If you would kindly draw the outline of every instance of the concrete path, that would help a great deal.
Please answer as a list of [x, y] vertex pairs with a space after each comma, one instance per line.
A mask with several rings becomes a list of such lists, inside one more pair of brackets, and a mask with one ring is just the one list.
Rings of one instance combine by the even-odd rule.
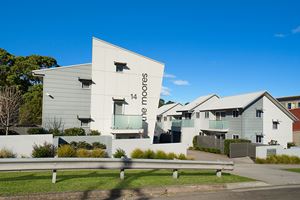
[[187, 156], [190, 157], [194, 158], [195, 160], [210, 161], [232, 161], [231, 159], [224, 155], [211, 153], [200, 151], [188, 150], [187, 152]]
[[234, 171], [231, 173], [238, 175], [247, 177], [261, 181], [262, 181], [270, 185], [285, 185], [296, 184], [300, 184], [300, 173], [291, 172], [283, 170], [281, 169], [294, 168], [300, 168], [300, 165], [273, 165], [251, 164], [235, 164]]

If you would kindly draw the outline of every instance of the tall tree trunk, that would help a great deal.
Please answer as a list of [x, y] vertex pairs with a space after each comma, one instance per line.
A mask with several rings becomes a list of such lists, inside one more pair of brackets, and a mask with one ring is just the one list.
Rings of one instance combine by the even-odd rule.
[[9, 126], [6, 126], [6, 135], [8, 135], [9, 131]]

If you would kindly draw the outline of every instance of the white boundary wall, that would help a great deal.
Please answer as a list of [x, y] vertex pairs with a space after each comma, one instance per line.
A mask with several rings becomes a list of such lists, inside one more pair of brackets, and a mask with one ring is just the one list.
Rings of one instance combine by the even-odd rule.
[[296, 156], [300, 157], [300, 147], [292, 147], [289, 149], [285, 149], [281, 146], [259, 146], [257, 147], [256, 148], [256, 158], [266, 158], [267, 156], [267, 150], [272, 150], [276, 151], [276, 155], [281, 155]]
[[112, 154], [114, 154], [118, 148], [123, 149], [126, 153], [127, 156], [130, 157], [132, 151], [137, 148], [144, 150], [150, 149], [154, 151], [160, 150], [164, 151], [168, 153], [172, 152], [177, 154], [181, 154], [181, 153], [185, 155], [187, 154], [187, 148], [185, 144], [181, 143], [171, 143], [157, 144], [153, 144], [152, 145], [150, 137], [146, 139], [116, 139], [112, 140]]
[[21, 156], [27, 157], [31, 157], [32, 152], [34, 144], [39, 145], [41, 145], [46, 142], [52, 144], [53, 144], [53, 138], [52, 134], [45, 134], [41, 135], [18, 135], [4, 136], [0, 136], [0, 149], [6, 148], [7, 149], [13, 151], [13, 153], [17, 154], [17, 157], [23, 157]]

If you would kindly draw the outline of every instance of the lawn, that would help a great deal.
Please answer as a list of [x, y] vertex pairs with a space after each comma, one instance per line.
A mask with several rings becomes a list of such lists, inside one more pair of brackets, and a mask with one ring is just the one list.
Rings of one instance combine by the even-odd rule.
[[300, 173], [300, 168], [292, 168], [290, 169], [286, 169], [287, 171]]
[[125, 170], [125, 180], [119, 180], [119, 170], [83, 170], [79, 171], [57, 171], [57, 184], [51, 184], [51, 172], [0, 172], [0, 196], [21, 194], [53, 192], [76, 191], [105, 190], [114, 189], [134, 188], [151, 187], [155, 187], [171, 185], [207, 184], [216, 184], [251, 181], [251, 179], [234, 175], [223, 173], [221, 178], [217, 178], [214, 171], [207, 171], [191, 170], [179, 171], [179, 179], [172, 179], [172, 170]]

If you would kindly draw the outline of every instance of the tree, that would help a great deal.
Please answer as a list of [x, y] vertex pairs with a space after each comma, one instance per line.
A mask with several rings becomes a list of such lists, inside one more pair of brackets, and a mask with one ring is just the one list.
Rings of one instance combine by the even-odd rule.
[[169, 100], [169, 101], [165, 103], [165, 105], [175, 103], [175, 102]]
[[163, 106], [165, 104], [165, 100], [164, 99], [160, 99], [159, 102], [159, 107]]
[[6, 86], [1, 88], [0, 93], [0, 123], [5, 129], [6, 135], [8, 135], [9, 129], [9, 127], [17, 122], [18, 118], [19, 109], [21, 102], [21, 92], [14, 86]]
[[43, 92], [43, 86], [40, 84], [36, 84], [38, 85], [31, 86], [28, 91], [23, 96], [23, 103], [20, 108], [19, 119], [19, 123], [25, 125], [30, 125], [34, 124], [39, 125], [42, 123], [42, 101], [43, 95], [42, 90]]

